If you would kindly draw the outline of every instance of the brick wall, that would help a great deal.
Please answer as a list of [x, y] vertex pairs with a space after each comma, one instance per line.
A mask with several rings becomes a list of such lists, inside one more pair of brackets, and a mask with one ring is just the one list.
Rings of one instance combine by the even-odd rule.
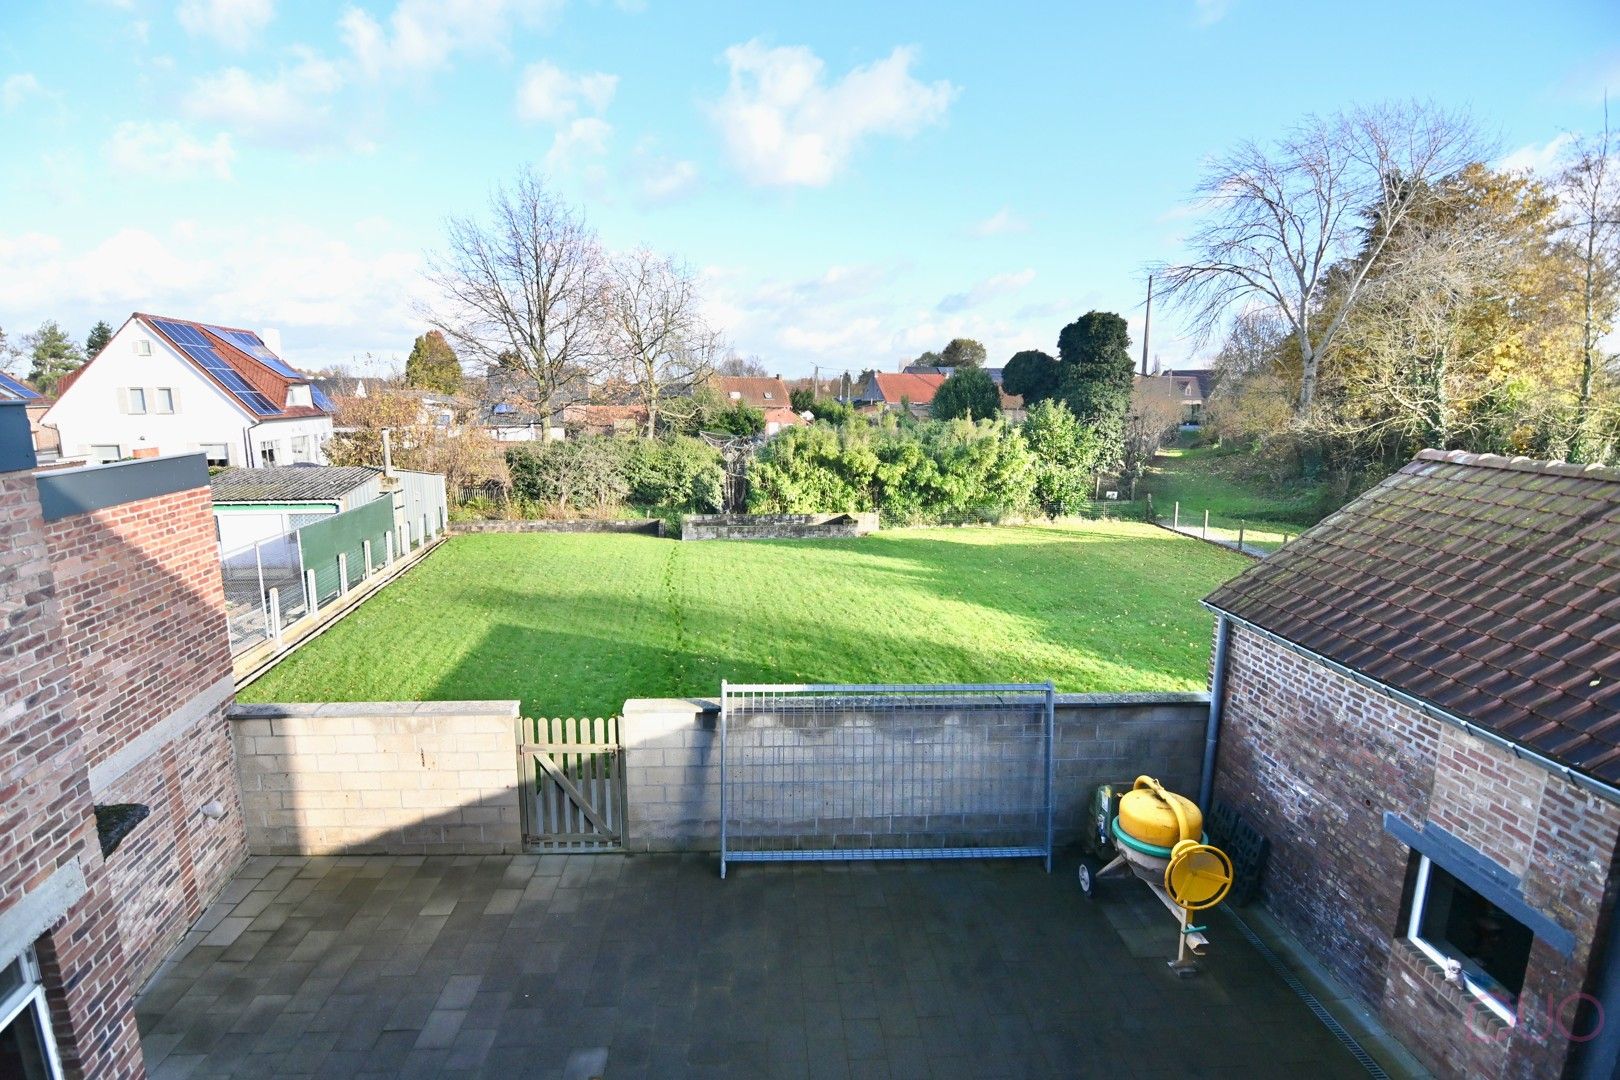
[[[98, 1077], [137, 1077], [143, 1072], [120, 940], [95, 833], [84, 741], [67, 660], [59, 646], [63, 620], [46, 550], [43, 519], [30, 473], [0, 473], [0, 695], [0, 930], [8, 953], [34, 943], [44, 972], [58, 1047], [70, 1074]], [[64, 892], [65, 880], [79, 886]], [[49, 898], [62, 895], [61, 908]]]
[[[1155, 775], [1173, 789], [1196, 794], [1208, 711], [1207, 696], [1201, 694], [1060, 695], [1055, 712], [1054, 779], [1056, 838], [1059, 845], [1075, 841], [1085, 826], [1086, 803], [1096, 784], [1131, 780], [1143, 773]], [[628, 820], [625, 848], [638, 851], [718, 850], [719, 835], [718, 703], [701, 699], [643, 699], [626, 702], [620, 729], [625, 748]], [[928, 812], [919, 800], [916, 812]]]
[[[1237, 806], [1273, 846], [1263, 890], [1267, 904], [1427, 1067], [1444, 1076], [1557, 1076], [1568, 1052], [1567, 1041], [1545, 1014], [1548, 993], [1557, 1001], [1583, 987], [1620, 831], [1620, 809], [1545, 770], [1389, 698], [1241, 627], [1233, 626], [1228, 651], [1225, 707], [1216, 778], [1216, 796]], [[1404, 939], [1413, 853], [1383, 829], [1386, 810], [1415, 826], [1439, 825], [1520, 878], [1525, 900], [1576, 936], [1574, 955], [1567, 959], [1538, 939], [1533, 950], [1517, 1026], [1500, 1024], [1468, 991], [1446, 982], [1437, 966]]]
[[237, 751], [249, 848], [256, 854], [448, 854], [509, 853], [522, 851], [516, 746], [517, 701], [265, 705], [236, 705], [230, 715]]

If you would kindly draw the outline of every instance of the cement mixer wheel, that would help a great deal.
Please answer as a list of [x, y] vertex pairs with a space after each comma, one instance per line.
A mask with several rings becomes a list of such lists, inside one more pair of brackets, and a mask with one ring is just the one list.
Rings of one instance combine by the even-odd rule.
[[1083, 894], [1088, 898], [1094, 898], [1101, 864], [1097, 861], [1088, 857], [1083, 857], [1080, 862], [1077, 873], [1078, 881]]

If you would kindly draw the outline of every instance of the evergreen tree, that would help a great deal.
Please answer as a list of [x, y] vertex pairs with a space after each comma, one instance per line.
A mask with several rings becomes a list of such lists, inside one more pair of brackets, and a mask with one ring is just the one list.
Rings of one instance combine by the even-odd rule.
[[987, 351], [984, 345], [976, 340], [967, 338], [955, 338], [948, 343], [943, 350], [938, 364], [955, 368], [974, 367], [981, 367], [987, 356]]
[[94, 326], [87, 337], [84, 354], [88, 358], [93, 358], [101, 352], [111, 340], [113, 332], [109, 324], [104, 320], [100, 320]]
[[415, 388], [450, 394], [458, 392], [461, 386], [462, 372], [459, 360], [440, 330], [432, 330], [416, 338], [406, 364], [406, 384]]
[[959, 368], [937, 390], [931, 404], [931, 414], [934, 419], [943, 420], [962, 418], [977, 420], [997, 417], [1000, 413], [1000, 395], [991, 377], [977, 366]]
[[27, 379], [42, 393], [52, 394], [60, 380], [83, 364], [84, 358], [75, 344], [55, 321], [47, 321], [27, 340], [32, 366]]
[[1129, 409], [1133, 387], [1134, 364], [1129, 353], [1130, 341], [1125, 320], [1115, 313], [1092, 311], [1062, 329], [1058, 342], [1061, 372], [1058, 395], [1068, 406], [1082, 426], [1096, 433], [1100, 466], [1114, 469], [1123, 459], [1125, 418]]
[[1008, 393], [1020, 396], [1026, 407], [1032, 407], [1040, 402], [1054, 398], [1058, 391], [1060, 371], [1058, 360], [1041, 350], [1022, 350], [1008, 360], [1003, 370], [1002, 386]]

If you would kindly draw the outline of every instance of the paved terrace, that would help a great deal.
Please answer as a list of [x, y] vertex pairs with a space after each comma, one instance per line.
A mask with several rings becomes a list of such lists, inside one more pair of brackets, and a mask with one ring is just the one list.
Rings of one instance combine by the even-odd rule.
[[431, 1076], [550, 1077], [595, 1075], [604, 1050], [607, 1077], [987, 1077], [1066, 1076], [1146, 1077], [1303, 1075], [1321, 1078], [1367, 1076], [1221, 915], [1211, 917], [1212, 957], [1199, 978], [1179, 982], [1163, 964], [1174, 943], [1173, 924], [1144, 887], [1130, 880], [1107, 883], [1095, 902], [1080, 895], [1070, 865], [1048, 877], [1034, 861], [740, 866], [722, 883], [713, 856], [254, 857], [149, 986], [137, 1009], [152, 1076]]

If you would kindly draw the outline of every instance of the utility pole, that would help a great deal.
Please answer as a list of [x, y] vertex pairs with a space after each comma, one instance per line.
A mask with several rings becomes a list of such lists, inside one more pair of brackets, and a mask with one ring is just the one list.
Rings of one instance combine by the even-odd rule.
[[1153, 279], [1151, 274], [1148, 279], [1147, 295], [1142, 346], [1141, 372], [1144, 377], [1148, 374], [1148, 354], [1151, 319], [1151, 308], [1153, 284]]
[[813, 401], [819, 401], [819, 389], [820, 385], [819, 370], [819, 365], [813, 365], [813, 378], [812, 387]]

